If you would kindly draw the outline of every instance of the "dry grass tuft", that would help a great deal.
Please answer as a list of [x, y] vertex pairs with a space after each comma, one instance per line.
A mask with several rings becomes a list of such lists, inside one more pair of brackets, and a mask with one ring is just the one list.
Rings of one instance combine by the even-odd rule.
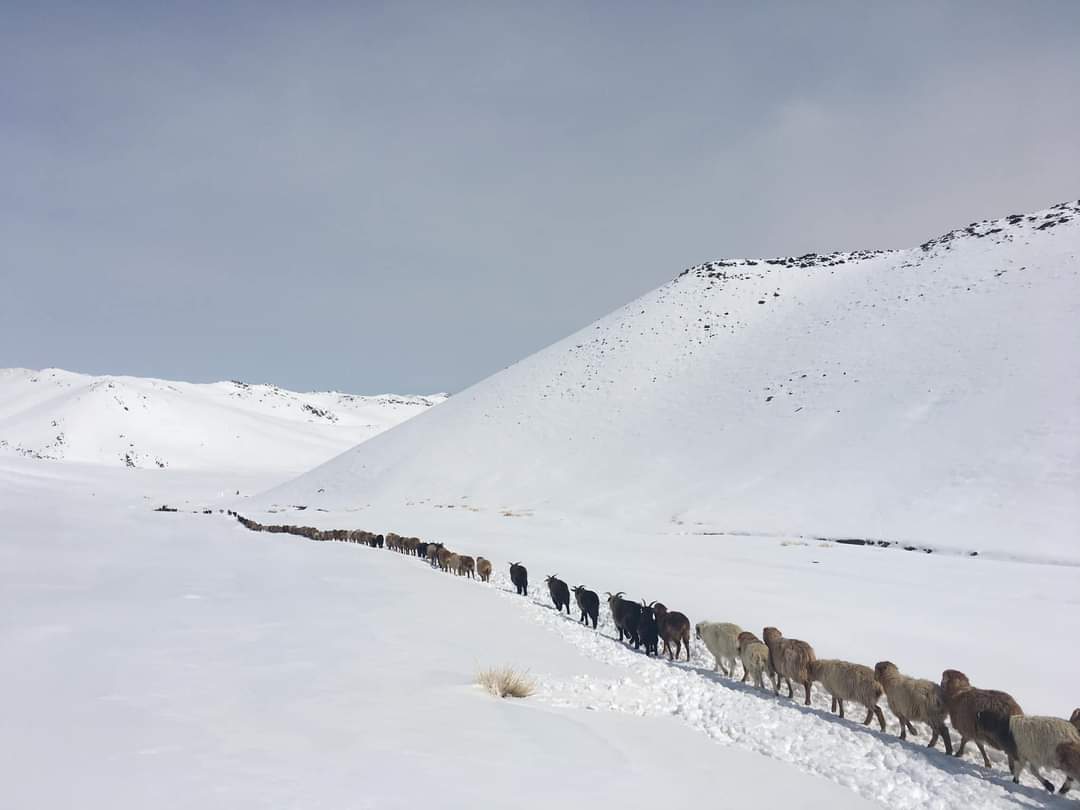
[[478, 671], [475, 682], [496, 697], [504, 698], [509, 697], [524, 698], [533, 694], [535, 690], [535, 682], [525, 673], [519, 672], [508, 665]]

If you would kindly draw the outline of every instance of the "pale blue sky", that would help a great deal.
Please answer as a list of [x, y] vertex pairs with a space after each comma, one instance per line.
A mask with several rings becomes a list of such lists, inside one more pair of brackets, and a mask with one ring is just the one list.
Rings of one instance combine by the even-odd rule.
[[203, 380], [231, 378], [362, 392], [458, 390], [585, 324], [695, 263], [719, 257], [910, 245], [975, 219], [1043, 207], [1080, 194], [1080, 2], [883, 3], [857, 2], [720, 4], [446, 3], [1, 3], [0, 50], [0, 364]]

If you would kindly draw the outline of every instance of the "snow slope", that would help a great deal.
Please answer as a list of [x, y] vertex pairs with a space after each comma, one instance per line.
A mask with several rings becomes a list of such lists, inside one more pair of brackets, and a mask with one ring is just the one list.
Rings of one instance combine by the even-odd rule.
[[0, 369], [0, 452], [39, 458], [134, 467], [299, 473], [444, 400], [444, 396], [359, 396], [336, 393], [296, 393], [273, 386], [230, 382], [199, 384], [122, 376], [91, 376], [55, 369]]
[[[719, 794], [734, 803], [768, 785], [770, 798], [792, 808], [862, 810], [873, 805], [858, 795], [779, 759], [762, 757], [734, 745], [723, 749], [675, 718], [580, 710], [548, 695], [553, 685], [586, 675], [603, 685], [626, 677], [628, 668], [583, 654], [494, 589], [443, 576], [396, 555], [250, 533], [222, 515], [150, 512], [147, 502], [184, 502], [207, 478], [180, 473], [38, 462], [11, 456], [0, 458], [0, 661], [0, 688], [7, 696], [0, 738], [4, 808], [204, 810], [402, 808], [692, 807]], [[471, 684], [477, 668], [508, 662], [532, 670], [544, 694], [521, 702], [495, 700]]]
[[960, 552], [1080, 565], [1080, 362], [1080, 203], [1065, 203], [1040, 212], [973, 224], [912, 249], [713, 262], [691, 268], [678, 278], [567, 338], [468, 389], [447, 402], [268, 493], [261, 504], [290, 503], [341, 511], [371, 505], [422, 511], [467, 500], [471, 509], [561, 520], [565, 527], [587, 520], [655, 534], [703, 533], [733, 536], [878, 539]]

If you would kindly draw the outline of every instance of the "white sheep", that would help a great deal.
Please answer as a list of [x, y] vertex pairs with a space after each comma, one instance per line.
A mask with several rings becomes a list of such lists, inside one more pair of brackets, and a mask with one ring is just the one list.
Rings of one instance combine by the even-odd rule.
[[877, 703], [884, 690], [869, 667], [845, 661], [832, 659], [818, 659], [811, 664], [811, 680], [821, 683], [832, 698], [832, 710], [839, 708], [839, 717], [844, 718], [844, 700], [852, 700], [867, 708], [867, 715], [862, 724], [868, 725], [876, 714], [882, 731], [886, 730], [884, 717]]
[[940, 685], [930, 680], [912, 678], [901, 673], [891, 661], [883, 661], [876, 664], [874, 672], [886, 695], [887, 704], [900, 723], [900, 738], [905, 740], [908, 729], [914, 735], [916, 731], [911, 721], [923, 722], [930, 726], [932, 734], [928, 747], [933, 748], [940, 735], [943, 739], [946, 752], [952, 755], [952, 741], [946, 722], [948, 711]]
[[708, 650], [715, 658], [714, 671], [722, 671], [724, 675], [734, 677], [737, 661], [739, 659], [738, 638], [742, 630], [738, 625], [731, 623], [721, 623], [702, 621], [695, 626], [696, 637], [703, 642]]
[[1075, 779], [1080, 779], [1080, 732], [1070, 721], [1052, 717], [1015, 715], [1009, 718], [1009, 727], [1016, 744], [1017, 756], [1012, 764], [1013, 782], [1019, 783], [1019, 777], [1025, 765], [1048, 791], [1054, 792], [1054, 785], [1042, 776], [1038, 769], [1044, 767], [1065, 771], [1066, 778], [1060, 789], [1061, 794], [1067, 792]]
[[751, 632], [741, 632], [738, 637], [738, 652], [744, 671], [742, 682], [746, 682], [748, 677], [752, 679], [755, 685], [764, 690], [766, 688], [762, 674], [770, 670], [769, 659], [769, 651], [767, 646]]

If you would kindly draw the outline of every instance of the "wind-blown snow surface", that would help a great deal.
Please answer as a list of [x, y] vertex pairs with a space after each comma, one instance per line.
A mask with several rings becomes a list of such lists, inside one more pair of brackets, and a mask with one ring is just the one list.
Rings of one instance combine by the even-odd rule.
[[335, 510], [375, 505], [423, 510], [467, 499], [473, 509], [596, 520], [659, 533], [697, 532], [784, 536], [882, 539], [958, 551], [1080, 564], [1080, 363], [1080, 203], [1068, 203], [1034, 214], [977, 223], [910, 250], [837, 254], [765, 261], [723, 261], [701, 265], [594, 324], [267, 495], [263, 503], [298, 503]]
[[14, 368], [0, 370], [0, 452], [38, 458], [133, 467], [220, 471], [272, 471], [297, 474], [443, 401], [444, 396], [360, 396], [336, 393], [296, 393], [273, 386], [230, 382], [198, 384], [123, 376], [90, 376], [57, 369], [33, 370]]

